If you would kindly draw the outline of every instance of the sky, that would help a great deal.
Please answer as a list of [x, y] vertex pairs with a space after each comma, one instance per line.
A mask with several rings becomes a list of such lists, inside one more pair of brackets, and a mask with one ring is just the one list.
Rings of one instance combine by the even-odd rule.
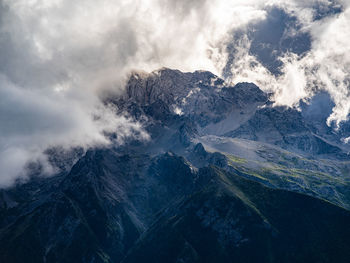
[[[350, 55], [350, 1], [309, 0], [270, 1], [254, 0], [161, 0], [118, 0], [102, 0], [97, 2], [92, 0], [0, 0], [0, 187], [10, 186], [18, 177], [25, 178], [25, 168], [29, 161], [39, 161], [44, 164], [46, 174], [54, 173], [43, 153], [46, 149], [58, 145], [67, 149], [78, 146], [85, 148], [111, 144], [104, 134], [109, 131], [116, 131], [120, 135], [117, 143], [122, 144], [124, 138], [131, 137], [147, 140], [148, 136], [143, 130], [142, 125], [127, 117], [115, 114], [114, 109], [102, 104], [100, 98], [107, 93], [121, 94], [128, 75], [132, 70], [152, 71], [164, 66], [184, 71], [209, 70], [233, 84], [243, 81], [254, 82], [263, 90], [273, 92], [276, 105], [296, 106], [301, 99], [307, 100], [319, 90], [327, 91], [336, 104], [328, 120], [328, 124], [340, 125], [348, 116], [350, 109], [349, 77]], [[264, 34], [253, 33], [272, 28], [281, 23], [280, 34], [266, 39]], [[263, 54], [270, 49], [277, 50], [272, 57]], [[297, 46], [301, 39], [306, 39], [303, 47]], [[284, 19], [282, 24], [278, 19]]]

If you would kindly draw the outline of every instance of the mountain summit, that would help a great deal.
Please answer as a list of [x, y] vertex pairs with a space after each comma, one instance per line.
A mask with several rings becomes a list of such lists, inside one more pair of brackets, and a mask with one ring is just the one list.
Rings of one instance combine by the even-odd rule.
[[[210, 72], [202, 71], [189, 73], [163, 68], [151, 73], [133, 72], [126, 84], [125, 91], [121, 96], [110, 97], [103, 102], [116, 109], [116, 114], [123, 114], [141, 123], [150, 136], [148, 141], [129, 140], [125, 144], [87, 150], [75, 149], [69, 155], [54, 149], [45, 152], [59, 173], [49, 178], [34, 174], [30, 181], [0, 191], [0, 262], [12, 263], [27, 262], [124, 262], [341, 262], [348, 262], [350, 255], [350, 232], [348, 226], [350, 219], [350, 175], [349, 146], [341, 140], [348, 135], [345, 128], [335, 130], [327, 126], [319, 109], [328, 94], [320, 94], [308, 103], [302, 102], [299, 109], [275, 106], [269, 95], [251, 83], [241, 83], [231, 86]], [[117, 131], [108, 135], [112, 141], [119, 136]]]

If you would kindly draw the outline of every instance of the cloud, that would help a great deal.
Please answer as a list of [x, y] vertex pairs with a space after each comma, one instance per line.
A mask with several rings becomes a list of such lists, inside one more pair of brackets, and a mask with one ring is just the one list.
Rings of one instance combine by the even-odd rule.
[[[78, 0], [73, 2], [66, 0], [2, 0], [0, 4], [0, 139], [0, 185], [9, 185], [20, 175], [25, 176], [23, 169], [28, 162], [39, 160], [43, 163], [47, 162], [43, 153], [48, 147], [59, 145], [67, 148], [77, 146], [89, 147], [108, 144], [109, 140], [103, 134], [114, 129], [120, 134], [119, 140], [128, 136], [148, 137], [142, 131], [141, 125], [121, 116], [117, 116], [112, 109], [105, 107], [99, 99], [106, 91], [120, 93], [129, 70], [138, 69], [149, 71], [165, 66], [187, 71], [199, 69], [208, 69], [219, 74], [224, 60], [224, 40], [228, 33], [227, 29], [241, 26], [253, 19], [263, 18], [264, 12], [242, 4], [245, 15], [232, 5], [227, 6], [224, 1], [165, 1], [155, 0], [151, 1], [103, 0], [98, 2], [90, 0]], [[51, 168], [47, 165], [48, 173]]]
[[117, 116], [113, 109], [102, 105], [97, 98], [92, 96], [89, 100], [76, 96], [67, 97], [53, 90], [51, 94], [45, 94], [40, 90], [25, 89], [15, 86], [0, 74], [0, 96], [1, 100], [0, 107], [0, 165], [1, 169], [0, 186], [6, 186], [14, 182], [17, 177], [26, 177], [25, 169], [29, 161], [39, 161], [42, 165], [44, 174], [50, 174], [54, 172], [53, 168], [49, 165], [47, 158], [44, 153], [49, 147], [59, 146], [68, 149], [75, 147], [88, 147], [109, 145], [110, 141], [103, 135], [107, 132], [117, 132], [118, 138], [113, 142], [121, 145], [126, 138], [131, 136], [141, 139], [147, 139], [148, 135], [143, 131], [141, 125], [123, 116]]
[[[274, 93], [274, 98], [277, 104], [292, 106], [297, 105], [301, 99], [307, 99], [320, 90], [328, 91], [335, 103], [332, 114], [328, 118], [329, 126], [333, 123], [338, 127], [342, 121], [347, 121], [350, 110], [350, 95], [349, 91], [350, 81], [350, 55], [348, 43], [350, 39], [350, 8], [347, 2], [320, 1], [301, 1], [281, 2], [274, 5], [285, 13], [275, 21], [268, 21], [266, 27], [279, 23], [283, 25], [281, 35], [276, 30], [276, 26], [270, 28], [271, 31], [261, 36], [261, 22], [247, 27], [240, 33], [239, 38], [231, 40], [235, 43], [232, 60], [227, 69], [231, 73], [230, 77], [232, 82], [249, 81], [255, 82], [263, 89]], [[257, 42], [260, 46], [254, 50], [251, 46]], [[310, 46], [306, 41], [310, 37]], [[273, 34], [270, 38], [267, 34]], [[292, 21], [296, 18], [296, 23]], [[287, 46], [282, 45], [287, 42]]]
[[[299, 99], [308, 97], [314, 90], [312, 83], [317, 82], [316, 86], [329, 91], [337, 104], [329, 120], [338, 122], [345, 119], [350, 107], [347, 103], [348, 54], [349, 26], [348, 6], [342, 1], [344, 12], [329, 18], [329, 6], [336, 4], [325, 0], [311, 1], [213, 0], [167, 1], [155, 0], [144, 1], [138, 0], [102, 0], [98, 2], [91, 0], [1, 0], [0, 5], [0, 168], [0, 185], [10, 185], [18, 175], [24, 174], [23, 169], [28, 161], [39, 160], [45, 164], [45, 156], [41, 153], [49, 147], [56, 145], [67, 147], [78, 146], [89, 147], [108, 144], [109, 140], [104, 136], [105, 132], [115, 130], [121, 135], [118, 143], [122, 143], [124, 138], [131, 136], [147, 137], [140, 124], [122, 116], [117, 116], [112, 109], [103, 105], [99, 99], [107, 92], [121, 93], [128, 72], [135, 69], [150, 71], [164, 66], [189, 71], [204, 69], [221, 75], [225, 68], [231, 71], [231, 81], [235, 82], [243, 80], [258, 83], [263, 89], [275, 92], [276, 103], [294, 105]], [[297, 17], [298, 30], [309, 33], [312, 38], [312, 49], [305, 55], [283, 52], [279, 56], [284, 62], [281, 75], [276, 77], [249, 50], [252, 44], [249, 35], [237, 42], [235, 60], [227, 66], [231, 54], [227, 47], [232, 41], [233, 32], [244, 31], [252, 24], [268, 20], [270, 6], [276, 6]], [[316, 12], [319, 17], [315, 15], [315, 7], [323, 7]], [[287, 33], [293, 35], [293, 28], [289, 28]], [[51, 167], [47, 166], [48, 174]]]

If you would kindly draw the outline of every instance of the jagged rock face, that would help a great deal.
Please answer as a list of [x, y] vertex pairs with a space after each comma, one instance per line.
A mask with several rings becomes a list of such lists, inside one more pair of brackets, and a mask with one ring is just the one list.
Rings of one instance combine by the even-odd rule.
[[[195, 166], [202, 167], [212, 164], [230, 171], [241, 172], [242, 176], [261, 182], [266, 185], [300, 192], [324, 198], [344, 207], [349, 207], [347, 186], [349, 181], [348, 157], [349, 147], [343, 143], [345, 124], [337, 131], [326, 125], [326, 119], [332, 108], [331, 100], [327, 94], [321, 93], [307, 103], [302, 102], [299, 109], [273, 106], [273, 102], [269, 100], [269, 95], [260, 90], [256, 85], [249, 83], [240, 83], [232, 87], [226, 84], [214, 75], [208, 72], [183, 73], [167, 69], [163, 69], [150, 74], [134, 73], [130, 79], [125, 97], [121, 100], [113, 101], [117, 106], [139, 119], [147, 119], [145, 125], [152, 138], [147, 149], [154, 149], [153, 153], [160, 151], [173, 151], [188, 158]], [[202, 142], [209, 151], [221, 151], [204, 156], [191, 150], [197, 142]], [[224, 141], [229, 138], [238, 139], [239, 144], [224, 146], [228, 143], [207, 143], [207, 137], [213, 136]], [[238, 158], [241, 168], [237, 170], [237, 163], [233, 162], [234, 169], [229, 154], [233, 150]], [[154, 94], [163, 94], [167, 99], [157, 96], [150, 100], [140, 99], [150, 92]], [[325, 166], [324, 159], [332, 160]], [[317, 182], [310, 178], [316, 177], [321, 181]], [[252, 148], [247, 146], [257, 141]], [[137, 90], [139, 95], [129, 91]], [[262, 150], [267, 144], [268, 150]], [[340, 162], [335, 164], [334, 160]], [[328, 106], [323, 105], [328, 102]]]
[[[317, 95], [309, 104], [302, 103], [301, 110], [283, 107], [272, 107], [273, 102], [269, 101], [269, 95], [260, 90], [257, 86], [251, 83], [240, 83], [232, 87], [225, 84], [223, 80], [209, 72], [200, 71], [192, 73], [185, 73], [168, 69], [162, 69], [149, 74], [136, 72], [131, 75], [126, 87], [124, 98], [113, 102], [123, 111], [126, 111], [137, 119], [142, 119], [142, 116], [149, 120], [154, 120], [158, 123], [155, 129], [166, 126], [174, 131], [174, 123], [181, 139], [179, 143], [189, 146], [191, 136], [215, 134], [226, 137], [241, 138], [270, 143], [300, 153], [304, 153], [309, 156], [322, 155], [334, 155], [338, 158], [347, 158], [347, 153], [350, 149], [340, 141], [346, 136], [341, 127], [337, 132], [326, 125], [326, 119], [325, 114], [331, 110], [332, 104], [326, 94]], [[328, 101], [330, 105], [327, 109], [323, 109], [324, 101]], [[179, 130], [185, 125], [185, 129]]]
[[[90, 152], [75, 165], [72, 170], [60, 183], [56, 188], [42, 198], [41, 202], [33, 205], [24, 202], [19, 209], [23, 214], [17, 214], [17, 218], [13, 218], [13, 223], [8, 225], [1, 234], [1, 261], [8, 262], [72, 262], [78, 257], [81, 262], [104, 262], [114, 260], [119, 261], [143, 230], [142, 226], [134, 218], [134, 211], [125, 201], [124, 184], [126, 184], [123, 176], [128, 173], [117, 173], [118, 177], [109, 176], [108, 167], [104, 165], [105, 160], [111, 158], [110, 154], [99, 152]], [[125, 167], [128, 163], [121, 162]]]
[[115, 106], [118, 113], [126, 113], [143, 124], [150, 137], [150, 141], [127, 141], [125, 146], [111, 146], [107, 149], [91, 149], [84, 153], [80, 148], [67, 152], [59, 148], [49, 149], [46, 153], [58, 172], [57, 176], [47, 178], [38, 176], [40, 169], [36, 170], [30, 181], [0, 192], [0, 262], [126, 262], [342, 262], [348, 262], [350, 237], [347, 225], [350, 220], [350, 169], [346, 146], [341, 141], [346, 124], [336, 133], [321, 123], [326, 118], [316, 110], [321, 105], [313, 102], [301, 106], [301, 110], [282, 107], [274, 107], [267, 94], [251, 83], [240, 83], [232, 87], [210, 72], [200, 71], [188, 74], [166, 68], [149, 74], [136, 72], [131, 75], [124, 96], [105, 100]]
[[136, 73], [132, 74], [127, 84], [126, 88], [126, 92], [127, 98], [132, 98], [132, 100], [139, 104], [144, 105], [152, 104], [154, 101], [161, 100], [169, 105], [175, 103], [176, 99], [180, 97], [185, 97], [191, 89], [193, 85], [193, 81], [191, 81], [191, 74], [184, 74], [179, 71], [173, 71], [168, 69], [164, 69], [148, 74]]
[[283, 137], [289, 134], [301, 133], [305, 133], [309, 131], [300, 114], [300, 113], [292, 109], [278, 108], [271, 108], [269, 107], [258, 110], [250, 120], [242, 125], [237, 129], [227, 134], [227, 136], [236, 137], [242, 137], [247, 139], [256, 140], [273, 143], [280, 140], [283, 140]]
[[[135, 155], [116, 152], [112, 149], [101, 151], [90, 151], [76, 164], [68, 175], [61, 179], [59, 185], [44, 196], [38, 204], [33, 201], [18, 203], [17, 212], [12, 221], [5, 224], [0, 233], [0, 258], [2, 262], [173, 262], [181, 260], [188, 262], [254, 262], [258, 259], [262, 262], [302, 262], [306, 259], [319, 262], [337, 261], [346, 263], [350, 234], [347, 230], [346, 226], [350, 219], [350, 212], [320, 200], [283, 190], [273, 190], [218, 168], [205, 168], [197, 171], [182, 157], [169, 153], [152, 158], [146, 155]], [[195, 151], [209, 156], [199, 144]]]
[[320, 135], [318, 127], [306, 121], [301, 112], [295, 109], [280, 107], [267, 107], [257, 111], [248, 121], [235, 130], [225, 134], [225, 136], [242, 138], [250, 140], [265, 142], [277, 145], [281, 147], [303, 153], [309, 156], [320, 155], [333, 154], [338, 158], [348, 158], [348, 155], [337, 146], [336, 142], [340, 143], [339, 137], [335, 135], [333, 137], [333, 142], [326, 139], [330, 137], [326, 134]]
[[1, 262], [119, 262], [135, 242], [140, 235], [155, 219], [156, 213], [164, 208], [173, 201], [189, 193], [193, 187], [195, 174], [183, 158], [169, 154], [162, 155], [153, 159], [146, 155], [138, 155], [120, 154], [107, 150], [101, 151], [89, 151], [73, 168], [70, 173], [61, 180], [58, 186], [42, 196], [40, 202], [30, 201], [19, 201], [15, 208], [1, 209], [5, 216], [10, 216], [12, 209], [18, 209], [10, 222], [4, 222], [0, 238]]
[[167, 69], [164, 69], [148, 74], [135, 73], [131, 75], [126, 87], [126, 92], [124, 100], [131, 101], [139, 105], [146, 106], [157, 106], [160, 102], [168, 106], [168, 110], [163, 106], [164, 114], [171, 109], [175, 114], [184, 115], [196, 122], [201, 126], [205, 126], [212, 122], [217, 122], [225, 118], [226, 115], [234, 111], [242, 111], [247, 107], [253, 105], [261, 105], [268, 101], [267, 95], [261, 91], [258, 87], [250, 83], [242, 83], [232, 87], [225, 85], [224, 81], [211, 73], [203, 71], [199, 71], [192, 73], [184, 73]]
[[[252, 183], [234, 175], [230, 175], [218, 170], [210, 168], [201, 170], [199, 177], [210, 178], [210, 183], [187, 198], [179, 202], [172, 210], [164, 212], [159, 219], [140, 239], [122, 262], [252, 262], [315, 262], [346, 262], [349, 252], [343, 253], [340, 247], [348, 242], [350, 233], [342, 231], [350, 218], [349, 212], [332, 206], [324, 205], [322, 201], [317, 200], [298, 194], [265, 188], [256, 183]], [[331, 235], [326, 234], [331, 224], [333, 231]], [[327, 240], [317, 237], [325, 235], [329, 236]], [[334, 219], [339, 212], [340, 218]], [[286, 211], [282, 209], [276, 207], [286, 207]], [[323, 254], [317, 251], [328, 251]]]

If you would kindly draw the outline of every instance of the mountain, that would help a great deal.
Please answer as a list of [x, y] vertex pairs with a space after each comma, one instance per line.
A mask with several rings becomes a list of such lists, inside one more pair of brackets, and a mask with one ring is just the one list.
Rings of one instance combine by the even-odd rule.
[[[205, 182], [204, 187], [199, 189], [193, 194], [179, 201], [171, 210], [165, 211], [155, 223], [141, 237], [133, 248], [122, 262], [290, 262], [344, 262], [348, 260], [349, 253], [343, 250], [350, 237], [350, 232], [344, 229], [350, 220], [349, 212], [318, 200], [290, 192], [270, 189], [219, 169], [211, 167], [200, 170], [200, 176], [208, 178], [209, 182]], [[327, 240], [323, 239], [327, 235]]]
[[[275, 107], [269, 96], [252, 83], [242, 83], [232, 86], [210, 72], [202, 71], [189, 73], [164, 68], [150, 73], [132, 72], [122, 95], [106, 98], [104, 103], [116, 109], [117, 114], [123, 114], [140, 122], [151, 137], [149, 141], [128, 140], [123, 146], [114, 144], [107, 148], [77, 149], [67, 152], [57, 147], [46, 150], [50, 162], [60, 171], [56, 175], [48, 178], [40, 175], [40, 167], [33, 166], [31, 179], [27, 182], [19, 182], [13, 187], [0, 190], [0, 262], [234, 262], [348, 262], [350, 247], [350, 233], [347, 226], [350, 221], [350, 162], [348, 158], [349, 147], [342, 139], [348, 135], [347, 122], [337, 130], [324, 124], [332, 104], [328, 94], [320, 93], [308, 102], [301, 102], [300, 108]], [[112, 141], [119, 136], [117, 131], [108, 135]], [[325, 101], [331, 106], [324, 109]]]

